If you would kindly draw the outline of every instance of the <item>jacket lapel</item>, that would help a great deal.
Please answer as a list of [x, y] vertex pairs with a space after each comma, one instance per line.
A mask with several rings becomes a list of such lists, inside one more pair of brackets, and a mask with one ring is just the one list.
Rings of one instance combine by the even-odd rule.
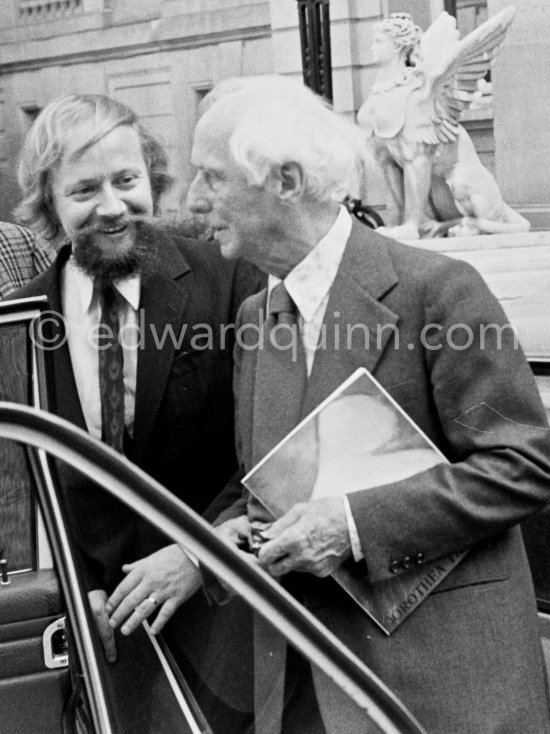
[[[398, 279], [388, 253], [386, 240], [359, 223], [355, 222], [331, 291], [324, 318], [321, 348], [316, 353], [308, 383], [302, 413], [304, 418], [358, 368], [363, 366], [373, 373], [399, 318], [395, 313], [380, 301], [397, 284]], [[243, 453], [241, 458], [248, 469], [251, 465], [252, 423], [257, 350], [248, 345], [242, 352], [236, 391], [240, 437]], [[266, 308], [266, 290], [246, 300], [241, 315], [241, 323], [257, 325], [260, 312]], [[347, 338], [348, 325], [354, 328], [351, 340]], [[365, 348], [365, 334], [369, 335], [368, 348]], [[258, 337], [257, 333], [251, 336], [252, 341]]]
[[163, 239], [162, 244], [157, 246], [159, 268], [144, 278], [142, 283], [139, 316], [141, 340], [138, 356], [132, 460], [139, 463], [156, 419], [163, 396], [176, 350], [181, 348], [181, 333], [189, 292], [183, 277], [190, 269], [182, 254], [170, 240]]
[[303, 416], [307, 415], [359, 367], [366, 367], [370, 373], [374, 372], [377, 364], [399, 319], [398, 315], [380, 301], [399, 282], [388, 252], [386, 240], [355, 220], [353, 228], [331, 291], [324, 318], [321, 345], [315, 356], [304, 403]]

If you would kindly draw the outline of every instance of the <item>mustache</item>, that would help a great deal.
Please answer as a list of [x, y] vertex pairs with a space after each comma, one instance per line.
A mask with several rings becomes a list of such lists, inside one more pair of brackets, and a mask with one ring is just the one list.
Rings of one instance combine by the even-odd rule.
[[79, 242], [86, 241], [89, 236], [98, 233], [107, 226], [119, 226], [126, 225], [133, 226], [138, 237], [143, 241], [159, 243], [169, 234], [210, 242], [215, 241], [213, 228], [211, 228], [204, 217], [186, 216], [165, 216], [138, 214], [127, 214], [118, 219], [106, 220], [102, 223], [97, 222], [82, 227], [74, 238], [74, 243], [77, 247]]
[[[82, 228], [74, 239], [72, 249], [75, 264], [86, 274], [101, 284], [113, 283], [139, 273], [145, 279], [158, 267], [164, 236], [160, 221], [150, 216], [139, 214], [95, 222]], [[95, 240], [95, 236], [107, 227], [116, 227], [128, 224], [131, 230], [127, 233], [131, 238], [132, 244], [122, 252], [104, 250]]]
[[91, 235], [101, 233], [106, 227], [117, 227], [128, 226], [137, 229], [142, 227], [151, 230], [161, 231], [160, 221], [155, 217], [151, 215], [139, 214], [126, 214], [119, 218], [107, 219], [89, 224], [81, 227], [75, 237], [77, 244], [80, 240], [84, 240]]

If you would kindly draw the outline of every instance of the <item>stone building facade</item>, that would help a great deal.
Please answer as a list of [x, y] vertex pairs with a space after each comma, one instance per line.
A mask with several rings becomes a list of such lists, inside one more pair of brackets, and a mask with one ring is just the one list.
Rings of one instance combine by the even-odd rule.
[[[183, 213], [185, 194], [192, 175], [188, 159], [199, 101], [214, 84], [229, 76], [278, 72], [301, 79], [301, 58], [296, 0], [2, 0], [0, 7], [0, 197], [0, 218], [9, 220], [17, 199], [16, 162], [22, 139], [41, 108], [54, 97], [69, 93], [106, 93], [131, 105], [166, 145], [177, 184], [164, 205], [168, 213]], [[533, 121], [530, 110], [542, 111], [540, 89], [548, 75], [532, 76], [533, 66], [529, 61], [535, 43], [541, 70], [547, 69], [550, 52], [549, 16], [544, 1], [514, 0], [520, 12], [501, 53], [501, 64], [493, 83], [494, 105], [489, 96], [480, 109], [471, 112], [466, 123], [487, 166], [495, 171], [510, 203], [536, 215], [542, 223], [550, 201], [550, 184], [542, 156], [550, 151], [549, 126], [531, 124], [527, 141], [521, 135]], [[371, 58], [370, 39], [373, 24], [391, 12], [406, 9], [424, 29], [449, 2], [436, 0], [330, 0], [334, 103], [336, 110], [352, 117], [369, 93], [376, 71]], [[457, 0], [451, 4], [466, 30], [489, 14], [507, 3], [497, 0]], [[385, 198], [379, 177], [373, 170], [367, 190], [369, 203], [383, 207]], [[527, 30], [531, 23], [538, 28], [533, 42]], [[526, 159], [534, 167], [528, 171], [519, 170]], [[523, 89], [509, 93], [519, 78]], [[493, 136], [493, 107], [498, 113]], [[521, 67], [514, 60], [519, 52], [523, 61]]]

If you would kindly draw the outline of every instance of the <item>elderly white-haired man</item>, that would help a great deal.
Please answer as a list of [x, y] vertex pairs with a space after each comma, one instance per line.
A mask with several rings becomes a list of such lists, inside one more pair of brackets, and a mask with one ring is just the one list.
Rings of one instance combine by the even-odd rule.
[[[196, 175], [189, 192], [190, 210], [207, 216], [225, 257], [245, 257], [270, 275], [267, 289], [242, 304], [235, 371], [238, 446], [242, 468], [246, 472], [304, 417], [359, 367], [366, 367], [450, 461], [405, 479], [338, 497], [326, 497], [299, 503], [271, 525], [257, 558], [262, 567], [285, 584], [402, 698], [430, 734], [548, 732], [547, 696], [531, 581], [517, 523], [549, 501], [550, 454], [547, 422], [530, 370], [499, 305], [477, 273], [469, 265], [392, 241], [353, 221], [339, 202], [358, 188], [363, 144], [357, 128], [331, 111], [310, 92], [291, 80], [270, 77], [237, 86], [214, 98], [197, 124], [192, 155]], [[257, 731], [364, 733], [366, 724], [341, 707], [329, 681], [260, 630], [255, 654]], [[466, 558], [390, 637], [383, 634], [329, 576], [345, 561], [356, 563], [372, 584], [404, 574], [410, 567], [468, 549]], [[258, 502], [245, 495], [226, 509], [217, 520], [220, 533], [240, 547], [250, 535], [250, 522], [273, 520]], [[249, 342], [250, 325], [265, 330], [255, 349]], [[301, 335], [291, 350], [283, 332]], [[283, 324], [281, 341], [267, 330]], [[284, 684], [272, 675], [275, 667], [285, 671]]]

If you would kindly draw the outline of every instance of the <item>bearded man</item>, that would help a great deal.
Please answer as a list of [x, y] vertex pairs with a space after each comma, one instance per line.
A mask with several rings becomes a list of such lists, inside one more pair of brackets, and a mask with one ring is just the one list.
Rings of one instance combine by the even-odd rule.
[[[160, 197], [170, 183], [166, 157], [161, 147], [127, 106], [102, 95], [71, 95], [53, 101], [44, 108], [27, 136], [21, 158], [19, 177], [24, 196], [17, 212], [21, 220], [59, 249], [53, 266], [10, 297], [19, 298], [47, 294], [54, 324], [50, 338], [54, 377], [52, 411], [105, 441], [133, 461], [197, 511], [202, 513], [235, 470], [231, 376], [232, 338], [223, 326], [232, 323], [239, 303], [259, 286], [258, 274], [247, 266], [227, 264], [215, 245], [186, 238], [172, 228], [161, 227], [155, 217]], [[109, 622], [109, 595], [117, 591], [117, 604], [128, 610], [122, 632], [129, 635], [153, 610], [158, 612], [151, 631], [158, 632], [181, 604], [192, 563], [178, 546], [168, 542], [118, 502], [68, 467], [58, 468], [67, 512], [84, 557], [90, 598], [108, 660], [117, 657], [113, 630]]]

